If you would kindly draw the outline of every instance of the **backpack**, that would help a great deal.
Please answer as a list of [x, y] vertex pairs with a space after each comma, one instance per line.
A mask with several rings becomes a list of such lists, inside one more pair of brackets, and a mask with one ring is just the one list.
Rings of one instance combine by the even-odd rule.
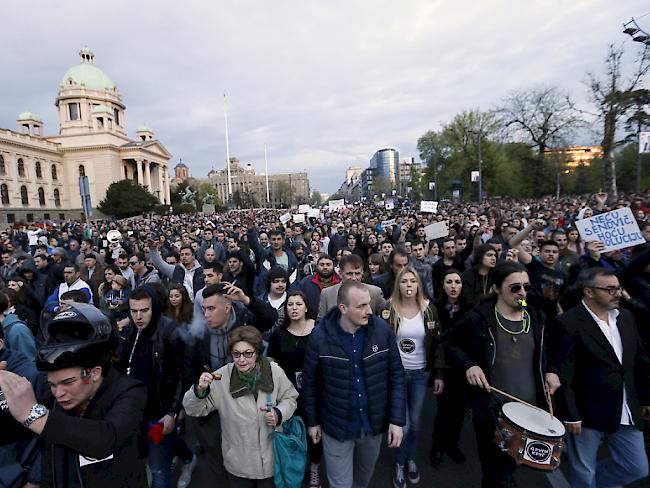
[[[298, 416], [295, 415], [282, 423], [282, 431], [275, 431], [273, 440], [275, 471], [274, 476], [275, 488], [301, 488], [303, 481], [307, 463], [307, 446], [306, 429], [303, 420]], [[270, 402], [270, 393], [268, 401]]]

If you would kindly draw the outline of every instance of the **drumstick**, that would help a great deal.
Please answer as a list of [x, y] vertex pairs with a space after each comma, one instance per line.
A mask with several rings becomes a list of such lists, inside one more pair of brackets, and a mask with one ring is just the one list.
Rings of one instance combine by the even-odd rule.
[[494, 387], [495, 386], [490, 386], [490, 390], [494, 391], [498, 393], [511, 399], [524, 404], [535, 409], [542, 411], [546, 413], [546, 411], [539, 407], [533, 405], [519, 398], [505, 392]]
[[554, 417], [553, 412], [553, 408], [552, 399], [550, 391], [546, 388], [544, 389], [547, 402], [549, 407], [549, 412], [552, 419]]

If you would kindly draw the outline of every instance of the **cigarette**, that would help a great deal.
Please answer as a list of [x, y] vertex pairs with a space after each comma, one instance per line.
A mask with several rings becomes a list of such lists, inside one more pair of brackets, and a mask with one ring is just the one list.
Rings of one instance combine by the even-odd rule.
[[208, 365], [204, 365], [204, 371], [211, 375], [215, 380], [219, 381], [222, 379], [222, 375], [221, 374], [212, 372], [210, 367]]
[[222, 375], [218, 373], [216, 373], [210, 372], [211, 375], [215, 380], [220, 381], [222, 379]]

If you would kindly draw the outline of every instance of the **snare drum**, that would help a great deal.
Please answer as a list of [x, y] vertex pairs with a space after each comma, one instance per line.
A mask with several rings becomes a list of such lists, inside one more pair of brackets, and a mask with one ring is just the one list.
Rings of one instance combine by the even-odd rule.
[[513, 458], [516, 462], [538, 470], [549, 471], [555, 470], [559, 465], [564, 443], [565, 428], [561, 421], [545, 412], [517, 402], [510, 402], [503, 405], [498, 421], [498, 425], [495, 434], [495, 442], [501, 449]]

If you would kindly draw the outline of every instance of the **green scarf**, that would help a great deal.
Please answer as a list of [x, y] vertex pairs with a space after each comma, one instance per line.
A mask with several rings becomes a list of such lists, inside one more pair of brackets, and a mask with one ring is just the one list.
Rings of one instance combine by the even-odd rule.
[[258, 390], [267, 393], [273, 392], [273, 382], [270, 362], [264, 357], [260, 357], [257, 361], [254, 368], [247, 372], [242, 372], [237, 369], [236, 365], [232, 365], [235, 371], [231, 374], [230, 387], [230, 392], [234, 398], [236, 398], [250, 394], [257, 396]]

